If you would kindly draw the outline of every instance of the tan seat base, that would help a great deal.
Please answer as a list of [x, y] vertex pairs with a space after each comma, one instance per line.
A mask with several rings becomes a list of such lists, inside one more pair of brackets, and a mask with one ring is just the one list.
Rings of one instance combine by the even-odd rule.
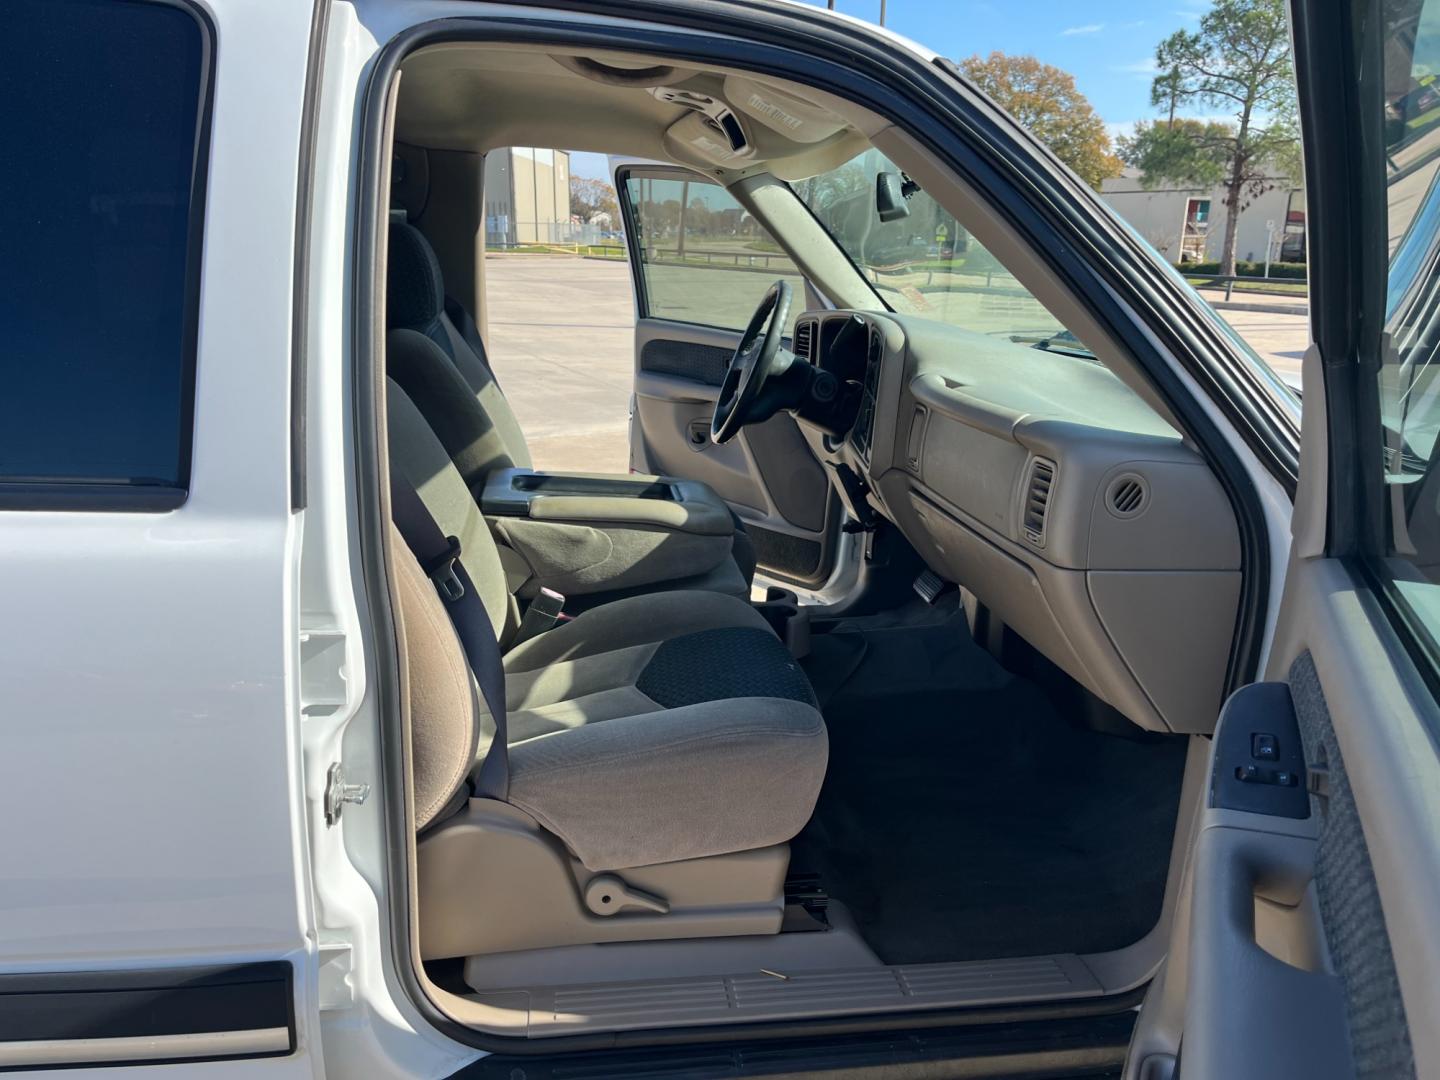
[[[784, 914], [784, 883], [789, 861], [789, 845], [600, 873], [588, 870], [531, 817], [511, 804], [473, 798], [463, 810], [421, 837], [418, 846], [419, 933], [422, 957], [427, 960], [580, 944], [778, 934]], [[614, 905], [615, 914], [596, 914]]]

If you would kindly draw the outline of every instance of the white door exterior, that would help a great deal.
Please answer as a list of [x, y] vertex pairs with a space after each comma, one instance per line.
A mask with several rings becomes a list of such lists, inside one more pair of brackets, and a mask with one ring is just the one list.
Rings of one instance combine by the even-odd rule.
[[[182, 506], [165, 512], [10, 509], [0, 515], [0, 931], [0, 983], [10, 976], [139, 971], [284, 960], [294, 967], [295, 1051], [289, 1056], [186, 1064], [185, 1075], [315, 1076], [323, 1073], [317, 1030], [317, 945], [307, 863], [307, 808], [300, 770], [296, 573], [301, 517], [290, 509], [291, 326], [298, 152], [312, 10], [306, 3], [249, 0], [242, 4], [210, 4], [203, 14], [213, 28], [213, 104], [205, 210], [189, 493]], [[106, 1058], [95, 1049], [36, 1051], [52, 1064]]]

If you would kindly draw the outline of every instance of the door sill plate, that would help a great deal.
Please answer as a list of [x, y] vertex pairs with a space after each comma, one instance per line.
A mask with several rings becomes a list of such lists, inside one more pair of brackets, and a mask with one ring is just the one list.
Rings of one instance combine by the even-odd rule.
[[1028, 958], [797, 972], [761, 970], [731, 975], [488, 990], [470, 998], [505, 1011], [524, 1011], [526, 1035], [533, 1037], [699, 1025], [788, 1020], [832, 1016], [1010, 1004], [1103, 996], [1105, 990], [1081, 958], [1073, 953]]

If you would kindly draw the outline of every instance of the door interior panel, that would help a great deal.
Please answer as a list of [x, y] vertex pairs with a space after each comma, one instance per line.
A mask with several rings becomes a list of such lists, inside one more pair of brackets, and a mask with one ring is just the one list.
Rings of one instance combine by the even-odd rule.
[[1184, 1074], [1204, 1077], [1347, 1076], [1349, 1056], [1341, 984], [1313, 952], [1294, 943], [1321, 937], [1314, 906], [1304, 903], [1315, 880], [1322, 825], [1303, 784], [1306, 753], [1289, 687], [1283, 682], [1253, 684], [1232, 695], [1222, 715], [1213, 748], [1210, 798], [1196, 837], [1188, 964], [1190, 984], [1185, 1013]]
[[708, 436], [717, 391], [741, 334], [735, 331], [658, 319], [637, 321], [634, 413], [632, 425], [632, 468], [706, 482], [740, 514], [753, 539], [760, 569], [771, 576], [801, 585], [816, 586], [827, 578], [833, 561], [832, 538], [837, 512], [829, 482], [792, 416], [784, 413], [745, 429], [730, 443], [716, 446]]
[[1360, 1075], [1406, 1076], [1414, 1072], [1413, 1048], [1373, 864], [1355, 798], [1312, 653], [1300, 654], [1290, 668], [1289, 681], [1307, 760], [1324, 772], [1323, 796], [1311, 796], [1312, 808], [1320, 820], [1314, 872], [1315, 891], [1331, 962], [1340, 984], [1347, 1012], [1351, 1054]]
[[1334, 559], [1291, 563], [1284, 609], [1269, 667], [1273, 681], [1247, 686], [1230, 697], [1215, 734], [1209, 795], [1192, 843], [1166, 968], [1153, 984], [1140, 1018], [1126, 1074], [1127, 1078], [1408, 1077], [1418, 1075], [1417, 1050], [1433, 1033], [1413, 1017], [1430, 1015], [1436, 994], [1433, 904], [1440, 902], [1435, 805], [1440, 773], [1428, 728], [1438, 719], [1417, 671], [1387, 644], [1388, 627], [1374, 602], [1358, 593], [1350, 573]]

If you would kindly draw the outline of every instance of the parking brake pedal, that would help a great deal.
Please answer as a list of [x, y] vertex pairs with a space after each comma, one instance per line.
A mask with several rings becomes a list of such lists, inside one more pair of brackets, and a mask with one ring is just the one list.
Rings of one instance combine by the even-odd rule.
[[917, 577], [912, 586], [914, 590], [926, 604], [934, 604], [950, 585], [928, 568]]

